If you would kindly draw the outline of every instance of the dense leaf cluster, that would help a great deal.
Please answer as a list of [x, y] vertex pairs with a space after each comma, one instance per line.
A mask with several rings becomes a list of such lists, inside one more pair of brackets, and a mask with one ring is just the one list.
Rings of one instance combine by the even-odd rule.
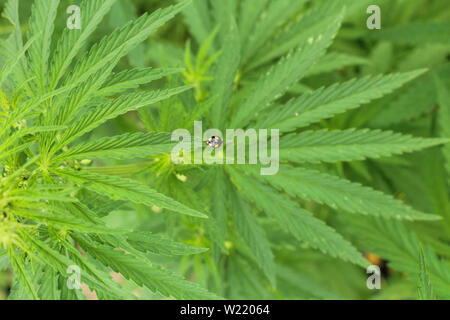
[[[76, 264], [81, 270], [82, 282], [101, 299], [134, 299], [136, 286], [146, 288], [137, 295], [147, 298], [168, 297], [179, 299], [251, 298], [367, 298], [370, 294], [365, 285], [366, 253], [376, 254], [389, 262], [392, 274], [383, 298], [422, 298], [450, 298], [450, 232], [450, 106], [449, 25], [450, 11], [440, 10], [447, 1], [431, 1], [429, 16], [421, 16], [420, 0], [413, 4], [380, 2], [392, 9], [391, 14], [405, 23], [397, 24], [394, 18], [380, 32], [364, 29], [365, 5], [371, 1], [332, 0], [181, 0], [173, 5], [136, 17], [131, 5], [146, 6], [146, 2], [118, 0], [82, 0], [81, 30], [60, 29], [57, 18], [67, 1], [49, 0], [33, 1], [29, 23], [21, 22], [19, 0], [7, 0], [3, 10], [10, 32], [1, 40], [0, 109], [0, 269], [12, 268], [15, 277], [9, 298], [58, 299], [85, 299], [83, 292], [67, 288], [67, 269]], [[280, 133], [280, 171], [274, 176], [261, 176], [259, 165], [177, 165], [171, 162], [171, 131], [181, 127], [192, 131], [196, 119], [211, 128], [278, 129]], [[177, 22], [190, 36], [186, 42], [166, 33], [161, 39], [152, 35], [180, 12], [183, 19]], [[114, 31], [97, 39], [107, 15]], [[111, 270], [122, 275], [122, 285], [111, 278]], [[402, 155], [431, 148], [415, 155]], [[149, 231], [166, 232], [164, 237]]]

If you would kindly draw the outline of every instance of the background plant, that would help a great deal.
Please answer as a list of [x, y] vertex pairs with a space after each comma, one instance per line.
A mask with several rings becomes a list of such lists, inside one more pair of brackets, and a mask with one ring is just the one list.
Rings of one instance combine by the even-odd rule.
[[[166, 5], [171, 1], [88, 1], [83, 8], [83, 25], [92, 24], [74, 37], [58, 19], [56, 1], [43, 1], [33, 7], [30, 23], [19, 25], [14, 1], [9, 1], [5, 13], [15, 32], [4, 41], [2, 148], [4, 216], [0, 233], [5, 251], [1, 265], [13, 267], [15, 278], [10, 297], [84, 298], [78, 291], [64, 290], [67, 264], [82, 264], [84, 282], [102, 298], [130, 298], [137, 286], [147, 287], [138, 294], [145, 298], [157, 298], [154, 292], [177, 298], [355, 298], [449, 298], [449, 164], [448, 139], [449, 108], [448, 21], [450, 13], [444, 1], [378, 1], [382, 11], [382, 31], [369, 31], [365, 26], [366, 10], [371, 1], [220, 1], [196, 0], [140, 18], [104, 38], [100, 36], [136, 17], [140, 12]], [[192, 129], [194, 119], [216, 128], [280, 128], [280, 172], [274, 176], [260, 176], [256, 166], [177, 166], [171, 163], [169, 132], [178, 128]], [[381, 292], [377, 295], [365, 288], [367, 258], [373, 262], [375, 255], [389, 261]], [[158, 37], [146, 38], [185, 5], [183, 19], [177, 18]], [[152, 265], [158, 263], [194, 279], [198, 286]], [[130, 280], [117, 285], [107, 275], [110, 268]], [[103, 17], [110, 23], [93, 32]], [[161, 81], [146, 83], [168, 76], [168, 85]], [[98, 43], [84, 51], [88, 43]], [[27, 36], [21, 41], [21, 28]], [[173, 89], [155, 91], [163, 86]], [[431, 147], [425, 151], [401, 155]], [[165, 239], [154, 233], [166, 233]]]

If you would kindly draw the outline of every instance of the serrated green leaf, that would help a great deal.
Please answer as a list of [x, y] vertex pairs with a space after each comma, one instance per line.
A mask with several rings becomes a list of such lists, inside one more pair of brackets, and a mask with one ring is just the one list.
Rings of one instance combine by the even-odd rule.
[[170, 6], [164, 9], [158, 9], [149, 16], [146, 14], [135, 20], [130, 22], [123, 27], [115, 30], [112, 34], [103, 38], [100, 42], [93, 46], [89, 52], [77, 63], [71, 75], [67, 79], [65, 83], [75, 85], [83, 82], [87, 80], [94, 74], [103, 68], [108, 64], [113, 62], [117, 63], [119, 58], [127, 54], [140, 43], [144, 41], [147, 37], [172, 18], [190, 3], [190, 0], [184, 0], [174, 6]]
[[262, 210], [269, 216], [274, 218], [280, 225], [284, 229], [295, 237], [296, 239], [333, 257], [337, 257], [364, 267], [368, 264], [357, 249], [353, 246], [332, 228], [328, 226], [322, 221], [316, 218], [309, 212], [301, 208], [298, 204], [291, 200], [287, 196], [278, 193], [269, 187], [244, 175], [235, 169], [228, 168], [241, 193], [248, 199], [255, 204], [258, 209]]
[[46, 270], [41, 273], [41, 277], [38, 281], [40, 285], [39, 288], [38, 293], [40, 300], [60, 300], [61, 294], [58, 285], [58, 281], [59, 277], [58, 273], [53, 270]]
[[253, 29], [255, 24], [260, 16], [263, 9], [266, 7], [268, 0], [253, 1], [251, 0], [242, 0], [240, 6], [240, 13], [238, 21], [239, 21], [239, 30], [241, 37], [241, 43], [247, 42], [250, 34]]
[[86, 172], [87, 171], [76, 171], [69, 169], [53, 169], [52, 167], [51, 171], [58, 175], [97, 193], [104, 195], [114, 200], [127, 200], [136, 203], [140, 203], [149, 206], [156, 206], [184, 214], [202, 218], [207, 218], [207, 216], [176, 201], [163, 195], [148, 187], [135, 181], [128, 179]]
[[25, 136], [34, 134], [39, 133], [55, 131], [66, 129], [66, 127], [64, 126], [37, 126], [35, 127], [25, 128], [17, 131], [6, 139], [4, 140], [0, 146], [0, 152], [1, 152], [6, 149], [12, 144], [16, 142], [21, 138]]
[[229, 197], [223, 195], [229, 192], [231, 185], [227, 183], [225, 171], [221, 168], [215, 168], [207, 172], [208, 177], [213, 177], [210, 200], [211, 204], [210, 209], [211, 213], [211, 217], [208, 222], [209, 222], [208, 228], [212, 238], [212, 240], [219, 248], [225, 252], [229, 251], [228, 250], [225, 245], [227, 231], [228, 211], [229, 211], [227, 206]]
[[[193, 0], [190, 5], [186, 7], [183, 11], [184, 20], [189, 27], [190, 31], [197, 41], [200, 44], [204, 43], [213, 27], [212, 26], [211, 15], [210, 17], [208, 2], [201, 0]], [[183, 0], [177, 0], [180, 2]]]
[[230, 15], [223, 19], [228, 23], [222, 26], [226, 35], [223, 40], [222, 44], [223, 48], [217, 62], [216, 67], [214, 80], [211, 89], [217, 97], [217, 101], [215, 101], [215, 106], [211, 113], [211, 118], [212, 124], [216, 127], [221, 127], [224, 123], [229, 110], [235, 84], [235, 79], [237, 74], [240, 61], [240, 53], [239, 30], [233, 17]]
[[78, 240], [86, 251], [96, 259], [106, 265], [108, 265], [114, 270], [121, 273], [126, 278], [132, 280], [137, 284], [141, 286], [145, 286], [151, 290], [161, 293], [165, 296], [172, 297], [179, 299], [190, 299], [194, 300], [217, 299], [217, 296], [209, 292], [192, 282], [184, 280], [183, 278], [167, 270], [154, 266], [146, 259], [137, 257], [119, 250], [115, 250], [112, 248], [98, 244], [92, 245], [78, 237]]
[[419, 212], [403, 203], [399, 200], [368, 187], [355, 183], [327, 174], [314, 170], [297, 167], [281, 166], [278, 173], [272, 176], [260, 176], [257, 169], [247, 166], [246, 169], [251, 175], [265, 181], [277, 189], [282, 190], [291, 195], [308, 200], [312, 200], [322, 204], [325, 204], [335, 209], [341, 209], [353, 213], [358, 213], [396, 219], [413, 220], [440, 220], [438, 216]]
[[138, 68], [140, 69], [135, 69], [123, 71], [116, 74], [112, 74], [105, 82], [102, 87], [97, 93], [97, 94], [105, 96], [109, 95], [113, 95], [121, 93], [130, 89], [137, 89], [140, 85], [149, 83], [155, 80], [161, 79], [166, 76], [181, 72], [183, 69], [175, 68], [160, 69], [146, 68]]
[[169, 134], [163, 133], [135, 133], [131, 134], [127, 133], [119, 136], [101, 138], [98, 140], [79, 144], [53, 158], [52, 162], [57, 163], [67, 160], [74, 159], [99, 158], [128, 159], [143, 158], [164, 153], [169, 153], [173, 147]]
[[[323, 30], [324, 26], [334, 23], [333, 19], [342, 8], [340, 1], [333, 1], [333, 3], [327, 2], [322, 3], [310, 10], [300, 18], [289, 24], [270, 41], [262, 47], [259, 54], [246, 65], [246, 70], [251, 70], [267, 63], [276, 58], [280, 57], [304, 42], [307, 42], [311, 35], [317, 34], [317, 30]], [[290, 1], [283, 2], [290, 7], [285, 14], [292, 14], [302, 7], [305, 1], [296, 1], [294, 6]], [[268, 15], [275, 14], [275, 12], [270, 12], [270, 7]], [[283, 1], [277, 1], [281, 4]], [[266, 36], [270, 36], [270, 32]]]
[[330, 52], [322, 57], [316, 64], [312, 66], [306, 74], [307, 77], [325, 73], [340, 70], [346, 67], [350, 66], [365, 65], [370, 62], [366, 59], [358, 56], [354, 56], [346, 54], [335, 52]]
[[321, 88], [311, 93], [302, 95], [300, 98], [293, 99], [282, 107], [270, 112], [264, 116], [264, 120], [258, 122], [256, 127], [263, 128], [278, 128], [281, 132], [291, 131], [295, 129], [304, 127], [319, 121], [358, 107], [391, 92], [411, 80], [422, 74], [426, 70], [419, 70], [414, 72], [399, 74], [394, 74], [383, 76], [379, 75], [374, 77], [370, 76], [358, 80], [354, 79], [342, 84], [335, 84], [327, 88]]
[[[433, 83], [433, 73], [430, 73], [416, 79], [396, 96], [392, 99], [389, 99], [386, 105], [384, 105], [382, 109], [370, 119], [369, 124], [376, 127], [390, 127], [396, 124], [403, 123], [413, 120], [419, 119], [423, 115], [431, 112], [437, 102], [437, 99], [435, 87]], [[435, 69], [435, 72], [444, 80], [446, 84], [450, 84], [450, 64], [446, 64]]]
[[[389, 261], [389, 266], [398, 270], [409, 273], [418, 279], [420, 269], [418, 266], [420, 251], [420, 242], [416, 233], [406, 227], [404, 223], [395, 220], [387, 221], [372, 218], [368, 219], [365, 218], [360, 220], [352, 219], [347, 220], [349, 225], [352, 226], [352, 230], [358, 230], [357, 234], [360, 242], [367, 248], [373, 252]], [[450, 269], [447, 262], [439, 258], [428, 246], [423, 252], [430, 278], [431, 284], [440, 298], [446, 299], [450, 298]]]
[[72, 30], [65, 28], [59, 41], [52, 61], [50, 77], [50, 86], [54, 89], [70, 65], [89, 37], [95, 30], [103, 18], [108, 12], [116, 0], [85, 0], [80, 4], [81, 20], [81, 30]]
[[427, 266], [422, 248], [421, 247], [419, 254], [419, 263], [420, 269], [419, 273], [418, 290], [418, 296], [420, 300], [434, 300], [436, 299], [433, 292], [431, 285], [427, 268]]
[[209, 249], [189, 246], [182, 243], [177, 242], [173, 241], [168, 238], [146, 232], [134, 232], [126, 235], [127, 242], [131, 244], [135, 248], [140, 251], [145, 252], [150, 252], [155, 254], [168, 255], [188, 255], [192, 254], [203, 253]]
[[18, 254], [14, 248], [9, 248], [8, 252], [11, 264], [16, 275], [21, 283], [25, 288], [27, 293], [31, 296], [32, 299], [37, 300], [38, 296], [37, 291], [35, 285], [32, 280], [33, 276], [30, 272], [29, 268], [21, 257], [18, 257]]
[[30, 27], [31, 37], [36, 37], [36, 40], [32, 43], [29, 51], [30, 63], [30, 67], [36, 76], [37, 77], [35, 81], [38, 89], [42, 95], [48, 82], [48, 67], [50, 52], [51, 37], [53, 33], [55, 20], [60, 0], [42, 0], [40, 1], [34, 1], [32, 8], [32, 14], [30, 22]]
[[300, 80], [310, 68], [325, 52], [326, 48], [330, 45], [340, 26], [340, 23], [343, 17], [343, 13], [341, 13], [327, 26], [318, 30], [316, 34], [312, 34], [309, 39], [295, 50], [282, 59], [263, 76], [260, 78], [238, 110], [231, 120], [230, 126], [236, 128], [244, 126], [249, 120], [257, 115], [257, 111], [265, 109], [272, 101], [282, 96], [285, 91], [296, 82]]
[[52, 207], [48, 210], [42, 209], [37, 208], [33, 210], [29, 208], [22, 208], [18, 207], [15, 211], [17, 215], [49, 224], [57, 226], [71, 230], [76, 230], [81, 232], [94, 233], [111, 233], [126, 232], [123, 230], [113, 229], [108, 227], [96, 224], [90, 223], [85, 220], [80, 219], [73, 216], [69, 214], [60, 208]]
[[123, 95], [112, 101], [98, 107], [73, 122], [62, 136], [58, 144], [52, 149], [56, 151], [74, 140], [78, 137], [94, 129], [107, 121], [127, 112], [152, 104], [185, 91], [191, 88], [190, 86], [185, 86], [177, 88], [159, 91], [153, 91], [145, 93], [135, 93], [127, 95]]
[[280, 160], [299, 163], [306, 162], [312, 163], [363, 160], [369, 158], [377, 158], [384, 157], [411, 152], [450, 142], [450, 140], [442, 139], [434, 139], [416, 138], [409, 135], [404, 135], [387, 131], [363, 129], [361, 130], [350, 129], [348, 130], [331, 130], [305, 131], [298, 134], [294, 133], [282, 137], [280, 141]]
[[0, 249], [0, 271], [4, 271], [8, 268], [10, 267], [10, 261], [8, 255], [6, 254], [6, 250], [2, 249], [1, 251]]
[[249, 205], [240, 197], [234, 191], [231, 195], [232, 209], [231, 213], [233, 217], [234, 225], [237, 231], [251, 251], [261, 269], [274, 287], [276, 284], [276, 275], [274, 257], [270, 247], [270, 243], [268, 239], [265, 231], [261, 226], [256, 218], [252, 214]]
[[92, 264], [82, 257], [80, 253], [72, 245], [64, 241], [61, 241], [66, 249], [68, 249], [71, 253], [71, 258], [75, 258], [78, 260], [74, 261], [64, 255], [61, 254], [42, 241], [34, 237], [27, 232], [21, 232], [22, 235], [39, 255], [34, 258], [38, 258], [41, 262], [45, 261], [50, 266], [61, 274], [66, 275], [68, 267], [75, 265], [79, 266], [82, 270], [81, 281], [86, 283], [93, 289], [97, 289], [109, 292], [119, 298], [129, 298], [132, 295], [120, 289], [116, 283], [103, 272], [99, 270]]
[[[437, 77], [435, 77], [435, 82], [437, 90], [437, 94], [439, 106], [439, 115], [438, 119], [440, 127], [441, 132], [441, 136], [445, 138], [450, 138], [450, 95], [449, 90], [445, 88], [444, 83]], [[446, 144], [443, 149], [443, 153], [446, 160], [445, 166], [447, 171], [449, 184], [450, 187], [450, 145]]]
[[[278, 1], [269, 1], [267, 7], [263, 9], [253, 28], [250, 33], [247, 41], [243, 43], [243, 62], [248, 62], [271, 37], [276, 31], [280, 27], [290, 18], [294, 17], [295, 15], [304, 4], [306, 0], [297, 0], [293, 2], [289, 0], [280, 0]], [[257, 6], [256, 11], [260, 8]], [[265, 53], [265, 50], [261, 51]]]
[[[8, 76], [16, 70], [16, 66], [20, 67], [20, 63], [23, 59], [27, 51], [35, 39], [31, 37], [23, 47], [20, 52], [16, 53], [18, 54], [13, 53], [14, 49], [10, 47], [8, 49], [8, 46], [12, 46], [15, 44], [7, 43], [10, 41], [6, 40], [2, 46], [5, 50], [6, 51], [11, 50], [12, 52], [11, 52], [9, 56], [13, 56], [13, 59], [9, 60], [4, 64], [0, 70], [0, 87], [4, 82]], [[14, 34], [9, 37], [13, 38]]]
[[390, 41], [401, 44], [410, 44], [414, 45], [426, 43], [449, 43], [450, 35], [450, 23], [415, 22], [390, 28], [385, 28], [373, 33], [368, 33], [368, 37], [386, 41]]
[[[3, 10], [2, 16], [10, 22], [13, 26], [13, 31], [9, 38], [2, 43], [2, 48], [5, 55], [8, 61], [12, 61], [18, 57], [20, 57], [24, 49], [23, 39], [19, 17], [19, 0], [8, 0], [5, 5], [4, 12]], [[29, 79], [28, 70], [27, 60], [23, 56], [19, 61], [18, 67], [13, 70], [13, 74], [15, 79], [20, 85], [25, 83], [25, 87], [28, 93], [32, 92], [27, 81]]]

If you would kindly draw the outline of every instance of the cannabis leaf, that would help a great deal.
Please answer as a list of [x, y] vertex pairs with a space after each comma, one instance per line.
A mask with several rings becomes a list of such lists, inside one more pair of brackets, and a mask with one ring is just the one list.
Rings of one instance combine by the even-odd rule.
[[418, 291], [419, 299], [422, 300], [431, 300], [435, 299], [434, 296], [431, 286], [428, 272], [424, 256], [423, 249], [421, 249], [419, 259], [420, 267], [419, 282]]
[[[148, 1], [84, 0], [79, 2], [81, 29], [70, 29], [65, 26], [66, 1], [52, 0], [23, 1], [7, 0], [3, 6], [0, 36], [0, 272], [7, 270], [8, 299], [162, 299], [374, 299], [446, 299], [450, 297], [450, 196], [450, 95], [448, 1], [381, 1], [382, 30], [366, 30], [368, 1], [338, 0], [171, 0], [167, 8], [157, 8]], [[194, 152], [183, 150], [184, 158], [195, 162], [180, 164], [172, 162], [172, 132], [178, 128], [193, 135]], [[365, 269], [370, 263], [382, 267], [382, 290], [375, 294], [367, 289]], [[72, 290], [67, 282], [74, 267], [78, 270], [83, 290]], [[212, 134], [224, 142], [216, 149], [204, 143]], [[235, 157], [246, 163], [237, 165]]]
[[[181, 71], [181, 69], [133, 69], [114, 74], [113, 70], [119, 60], [187, 5], [190, 1], [182, 1], [178, 5], [158, 10], [149, 16], [145, 14], [97, 42], [72, 67], [72, 63], [88, 42], [89, 37], [116, 1], [83, 1], [83, 30], [64, 30], [54, 50], [52, 42], [59, 1], [44, 0], [33, 3], [29, 27], [28, 42], [24, 45], [18, 16], [19, 4], [17, 0], [8, 0], [3, 15], [14, 25], [13, 33], [4, 43], [6, 62], [1, 71], [1, 84], [8, 84], [1, 90], [0, 165], [2, 172], [0, 183], [0, 240], [17, 278], [13, 296], [37, 299], [83, 299], [83, 294], [67, 289], [66, 280], [68, 267], [75, 265], [82, 270], [82, 281], [101, 298], [136, 298], [116, 284], [108, 275], [109, 267], [150, 290], [170, 297], [204, 299], [217, 297], [194, 283], [154, 265], [141, 251], [180, 255], [199, 253], [206, 250], [180, 244], [174, 241], [121, 228], [111, 228], [100, 218], [104, 212], [89, 208], [93, 193], [116, 200], [164, 208], [184, 214], [203, 218], [207, 216], [160, 193], [145, 184], [126, 178], [95, 173], [95, 166], [89, 172], [83, 164], [85, 159], [105, 158], [125, 159], [154, 156], [169, 152], [171, 147], [170, 135], [137, 132], [85, 141], [77, 139], [108, 121], [128, 112], [160, 101], [188, 90], [189, 86], [151, 91], [127, 92], [150, 82]], [[87, 252], [91, 258], [86, 258], [81, 252]], [[128, 250], [127, 254], [115, 249]]]

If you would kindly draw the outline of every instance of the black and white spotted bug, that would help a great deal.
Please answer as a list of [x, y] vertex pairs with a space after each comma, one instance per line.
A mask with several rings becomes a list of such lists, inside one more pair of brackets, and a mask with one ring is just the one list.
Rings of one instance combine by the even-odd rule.
[[207, 140], [206, 143], [206, 144], [215, 149], [219, 148], [222, 145], [223, 141], [220, 137], [216, 136], [213, 136]]

